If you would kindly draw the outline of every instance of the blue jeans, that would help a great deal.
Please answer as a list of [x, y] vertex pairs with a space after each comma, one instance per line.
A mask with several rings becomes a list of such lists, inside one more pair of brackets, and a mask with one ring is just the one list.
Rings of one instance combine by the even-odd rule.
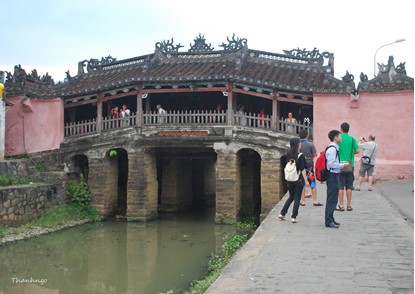
[[337, 173], [331, 173], [330, 171], [329, 176], [327, 182], [327, 196], [325, 210], [325, 224], [328, 225], [333, 222], [335, 221], [334, 216], [334, 212], [338, 201], [339, 183], [339, 174]]
[[294, 201], [294, 204], [291, 218], [295, 218], [297, 217], [300, 204], [304, 181], [299, 181], [297, 182], [288, 182], [289, 196], [289, 197], [286, 201], [281, 211], [281, 214], [285, 216], [292, 202]]

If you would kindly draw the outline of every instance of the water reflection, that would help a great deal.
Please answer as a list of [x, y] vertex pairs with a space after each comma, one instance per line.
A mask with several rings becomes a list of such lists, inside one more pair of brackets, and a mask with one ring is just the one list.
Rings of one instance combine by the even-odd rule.
[[186, 288], [192, 280], [198, 279], [205, 274], [206, 266], [212, 252], [218, 252], [226, 235], [235, 232], [234, 227], [215, 225], [210, 215], [193, 213], [179, 216], [163, 216], [160, 220], [148, 223], [107, 222], [90, 224], [45, 236], [0, 247], [0, 293], [61, 293], [141, 293], [148, 294], [162, 292], [175, 288]]

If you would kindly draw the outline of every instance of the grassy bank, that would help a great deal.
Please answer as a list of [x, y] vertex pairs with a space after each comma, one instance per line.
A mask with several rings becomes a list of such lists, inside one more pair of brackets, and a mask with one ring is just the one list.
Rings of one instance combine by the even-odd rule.
[[46, 210], [43, 214], [36, 218], [15, 227], [0, 226], [0, 238], [5, 237], [3, 236], [22, 234], [31, 230], [35, 228], [53, 228], [57, 227], [74, 222], [83, 220], [94, 221], [99, 220], [99, 216], [97, 212], [94, 207], [91, 207], [87, 210], [83, 208], [78, 207], [72, 204], [67, 204], [65, 205], [51, 208]]
[[82, 179], [78, 181], [71, 181], [67, 183], [65, 192], [69, 203], [64, 205], [50, 208], [44, 211], [40, 216], [22, 224], [16, 227], [12, 227], [0, 226], [0, 238], [10, 235], [22, 234], [36, 228], [49, 228], [47, 229], [63, 226], [78, 221], [86, 220], [89, 221], [98, 221], [100, 218], [95, 208], [91, 204], [91, 196], [87, 184]]

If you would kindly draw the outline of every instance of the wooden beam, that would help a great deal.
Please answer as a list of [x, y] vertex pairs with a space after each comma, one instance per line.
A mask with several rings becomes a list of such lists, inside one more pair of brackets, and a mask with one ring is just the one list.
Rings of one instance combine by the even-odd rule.
[[309, 105], [313, 105], [313, 101], [306, 101], [298, 99], [290, 98], [281, 97], [277, 97], [277, 100], [280, 101], [293, 103]]
[[182, 93], [201, 92], [217, 92], [228, 91], [227, 87], [213, 87], [211, 88], [191, 88], [163, 89], [142, 89], [141, 93], [155, 93], [153, 94], [162, 93]]
[[97, 102], [97, 98], [93, 98], [95, 99], [84, 100], [76, 102], [70, 103], [64, 105], [64, 108], [68, 108], [80, 106], [89, 104], [93, 104]]
[[233, 88], [233, 92], [238, 93], [240, 93], [252, 96], [265, 98], [268, 99], [272, 100], [275, 97], [271, 94], [267, 94], [255, 92], [250, 91], [242, 89], [237, 88]]

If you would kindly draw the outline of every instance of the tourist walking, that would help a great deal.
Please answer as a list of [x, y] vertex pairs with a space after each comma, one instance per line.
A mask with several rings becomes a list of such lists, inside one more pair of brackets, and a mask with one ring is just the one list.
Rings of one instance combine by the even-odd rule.
[[313, 206], [323, 206], [323, 204], [319, 203], [317, 199], [317, 192], [315, 179], [314, 164], [314, 159], [318, 154], [315, 146], [312, 142], [308, 141], [308, 133], [306, 129], [302, 129], [299, 134], [301, 146], [299, 151], [304, 154], [306, 161], [306, 165], [305, 167], [307, 175], [307, 180], [309, 184], [308, 188], [305, 184], [302, 191], [301, 200], [300, 206], [306, 206], [306, 190], [311, 190], [311, 195], [313, 199]]
[[339, 189], [339, 177], [341, 169], [350, 165], [348, 162], [341, 163], [339, 153], [339, 145], [342, 141], [342, 137], [340, 135], [340, 131], [336, 130], [332, 130], [327, 134], [331, 142], [328, 146], [326, 150], [326, 167], [329, 173], [327, 181], [327, 195], [325, 211], [325, 226], [329, 228], [339, 228], [340, 223], [336, 222], [334, 216], [334, 212], [337, 204]]
[[287, 154], [287, 163], [292, 159], [296, 162], [297, 173], [299, 173], [299, 179], [295, 182], [288, 182], [289, 197], [286, 201], [280, 213], [279, 218], [281, 220], [285, 220], [285, 216], [292, 202], [294, 202], [291, 218], [292, 223], [296, 223], [300, 204], [302, 190], [303, 190], [304, 183], [309, 186], [308, 182], [305, 168], [306, 160], [304, 154], [301, 154], [300, 151], [301, 146], [300, 139], [296, 137], [290, 140], [290, 148]]
[[335, 209], [339, 211], [344, 211], [344, 190], [346, 190], [347, 211], [352, 211], [353, 209], [351, 205], [353, 185], [355, 177], [354, 176], [354, 154], [359, 153], [358, 149], [359, 147], [356, 139], [348, 134], [349, 132], [350, 126], [347, 122], [341, 123], [341, 137], [342, 139], [339, 145], [339, 153], [341, 162], [348, 162], [349, 166], [347, 170], [343, 170], [340, 174], [339, 184], [338, 207]]
[[366, 173], [368, 177], [368, 191], [372, 191], [373, 179], [373, 174], [374, 168], [376, 161], [376, 157], [378, 150], [377, 144], [375, 142], [375, 136], [369, 134], [368, 141], [363, 137], [359, 137], [359, 148], [363, 150], [362, 158], [360, 159], [361, 165], [359, 171], [359, 176], [357, 186], [355, 190], [360, 191], [362, 182], [364, 178]]

